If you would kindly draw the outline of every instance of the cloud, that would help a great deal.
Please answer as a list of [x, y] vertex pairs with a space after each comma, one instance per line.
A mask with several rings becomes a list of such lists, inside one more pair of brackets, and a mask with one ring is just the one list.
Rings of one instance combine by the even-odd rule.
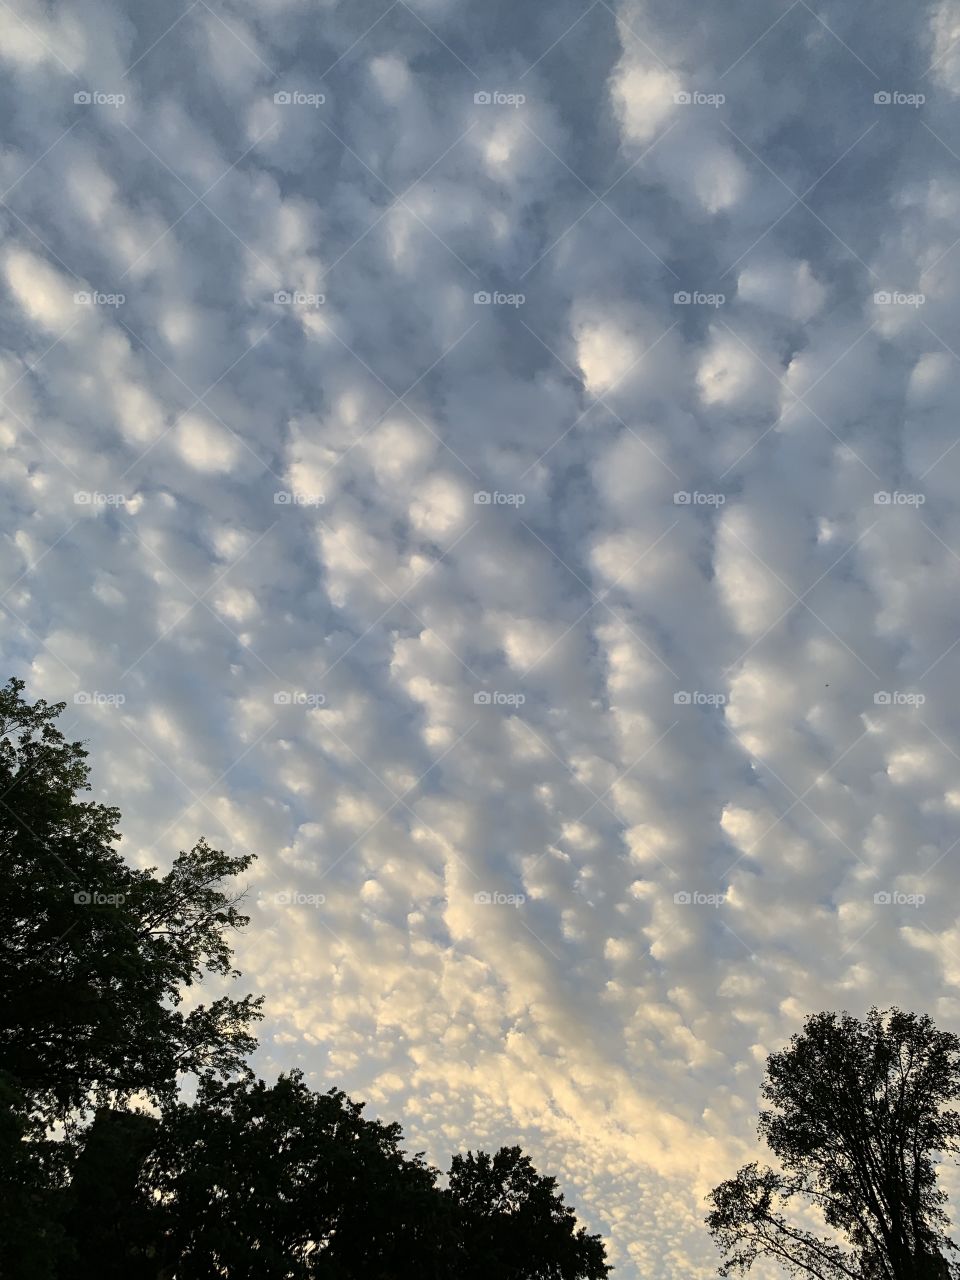
[[[393, 6], [370, 27], [347, 6], [327, 5], [321, 30], [295, 2], [186, 13], [173, 25], [104, 0], [72, 20], [17, 1], [4, 51], [10, 142], [0, 161], [6, 243], [0, 267], [5, 324], [0, 362], [8, 662], [36, 696], [67, 700], [70, 728], [90, 740], [97, 792], [122, 808], [128, 857], [160, 864], [199, 836], [258, 855], [239, 963], [269, 1009], [257, 1068], [299, 1067], [404, 1119], [411, 1145], [441, 1162], [465, 1146], [518, 1141], [561, 1182], [624, 1276], [713, 1275], [715, 1256], [702, 1227], [702, 1193], [755, 1152], [753, 1128], [763, 1062], [810, 1010], [899, 1001], [956, 1022], [955, 974], [957, 590], [956, 160], [949, 148], [955, 65], [950, 7], [879, 5], [866, 28], [840, 12], [636, 4], [467, 13], [444, 3]], [[74, 703], [78, 691], [123, 693], [125, 702]], [[893, 891], [927, 898], [911, 909], [874, 899]]]

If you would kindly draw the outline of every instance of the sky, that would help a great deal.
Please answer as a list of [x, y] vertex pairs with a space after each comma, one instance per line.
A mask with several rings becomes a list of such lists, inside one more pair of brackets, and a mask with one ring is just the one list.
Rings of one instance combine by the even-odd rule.
[[560, 1184], [625, 1280], [712, 1276], [717, 1254], [702, 1224], [706, 1191], [760, 1153], [754, 1131], [764, 1061], [816, 1010], [902, 1004], [957, 1030], [960, 969], [960, 507], [960, 230], [960, 4], [880, 0], [651, 0], [458, 3], [454, 0], [1, 1], [0, 394], [3, 673], [24, 677], [29, 696], [65, 701], [64, 729], [89, 741], [96, 796], [120, 807], [126, 857], [161, 868], [201, 836], [232, 853], [256, 852], [238, 958], [246, 988], [267, 995], [257, 1070], [304, 1069], [315, 1088], [344, 1087], [444, 1166], [454, 1151], [518, 1142]]

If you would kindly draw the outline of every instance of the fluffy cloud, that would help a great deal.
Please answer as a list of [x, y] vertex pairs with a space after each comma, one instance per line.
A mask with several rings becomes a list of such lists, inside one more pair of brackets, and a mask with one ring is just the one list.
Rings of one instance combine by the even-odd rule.
[[[71, 18], [14, 0], [1, 94], [11, 124], [0, 167], [6, 243], [0, 260], [6, 658], [36, 696], [67, 700], [69, 726], [91, 740], [97, 792], [122, 807], [128, 856], [152, 865], [198, 837], [258, 853], [240, 965], [269, 999], [259, 1069], [293, 1066], [368, 1098], [440, 1162], [467, 1144], [519, 1141], [561, 1180], [625, 1277], [713, 1274], [713, 1249], [701, 1226], [703, 1192], [751, 1152], [762, 1060], [814, 1009], [899, 1001], [955, 1024], [959, 722], [951, 699], [960, 671], [956, 306], [955, 16], [950, 5], [874, 6], [868, 29], [838, 8], [623, 4], [465, 13], [444, 2], [394, 5], [371, 27], [346, 5], [328, 3], [321, 30], [298, 2], [192, 9], [174, 24], [110, 0], [86, 0]], [[883, 902], [892, 893], [925, 895], [921, 908]], [[124, 701], [73, 701], [83, 691], [122, 694]]]

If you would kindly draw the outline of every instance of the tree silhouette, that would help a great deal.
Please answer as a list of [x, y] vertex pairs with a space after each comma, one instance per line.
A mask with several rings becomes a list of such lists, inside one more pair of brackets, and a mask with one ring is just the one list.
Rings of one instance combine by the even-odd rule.
[[459, 1274], [471, 1280], [491, 1276], [507, 1278], [535, 1277], [539, 1280], [602, 1280], [610, 1270], [605, 1264], [605, 1251], [599, 1236], [589, 1236], [583, 1227], [578, 1229], [573, 1209], [565, 1205], [553, 1177], [539, 1175], [518, 1146], [502, 1148], [492, 1156], [482, 1152], [454, 1156], [449, 1175], [449, 1194], [461, 1212], [462, 1234], [469, 1243]]
[[[937, 1159], [957, 1153], [960, 1119], [953, 1105], [960, 1094], [960, 1038], [938, 1030], [928, 1016], [873, 1008], [862, 1022], [849, 1014], [821, 1013], [810, 1017], [786, 1050], [770, 1055], [761, 1092], [769, 1107], [760, 1113], [759, 1134], [779, 1161], [780, 1172], [751, 1163], [712, 1191], [708, 1226], [724, 1255], [720, 1271], [723, 1276], [747, 1272], [759, 1256], [777, 1260], [789, 1273], [833, 1280], [939, 1280], [960, 1276], [960, 1266], [944, 1257], [956, 1248], [944, 1231], [949, 1224], [937, 1178]], [[823, 1218], [830, 1234], [820, 1235], [805, 1226], [813, 1209]]]
[[248, 922], [219, 884], [249, 867], [251, 857], [230, 857], [202, 842], [178, 857], [167, 875], [130, 868], [116, 850], [118, 810], [80, 797], [89, 787], [85, 748], [79, 742], [68, 742], [53, 722], [65, 704], [25, 703], [22, 681], [12, 680], [0, 692], [0, 960], [0, 1073], [29, 1099], [31, 1110], [47, 1121], [73, 1122], [96, 1106], [141, 1092], [158, 1099], [173, 1097], [180, 1073], [229, 1075], [243, 1069], [245, 1056], [256, 1046], [248, 1027], [259, 1015], [260, 1000], [223, 997], [184, 1014], [179, 1010], [183, 991], [207, 973], [231, 975], [230, 933]]

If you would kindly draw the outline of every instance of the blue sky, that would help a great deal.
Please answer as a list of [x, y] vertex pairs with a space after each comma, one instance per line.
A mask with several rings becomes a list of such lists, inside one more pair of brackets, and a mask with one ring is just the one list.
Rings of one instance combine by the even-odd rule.
[[239, 964], [268, 1002], [258, 1069], [301, 1066], [318, 1088], [335, 1082], [392, 1118], [439, 1163], [463, 1147], [518, 1141], [562, 1184], [625, 1278], [713, 1275], [714, 1250], [702, 1227], [703, 1193], [752, 1155], [762, 1064], [812, 1010], [898, 1002], [957, 1025], [960, 716], [959, 354], [960, 8], [954, 3], [504, 3], [197, 0], [172, 6], [85, 0], [66, 6], [11, 0], [3, 6], [0, 179], [0, 400], [4, 654], [32, 695], [67, 701], [66, 725], [91, 741], [97, 792], [122, 808], [128, 858], [159, 866], [198, 838], [257, 855]]

